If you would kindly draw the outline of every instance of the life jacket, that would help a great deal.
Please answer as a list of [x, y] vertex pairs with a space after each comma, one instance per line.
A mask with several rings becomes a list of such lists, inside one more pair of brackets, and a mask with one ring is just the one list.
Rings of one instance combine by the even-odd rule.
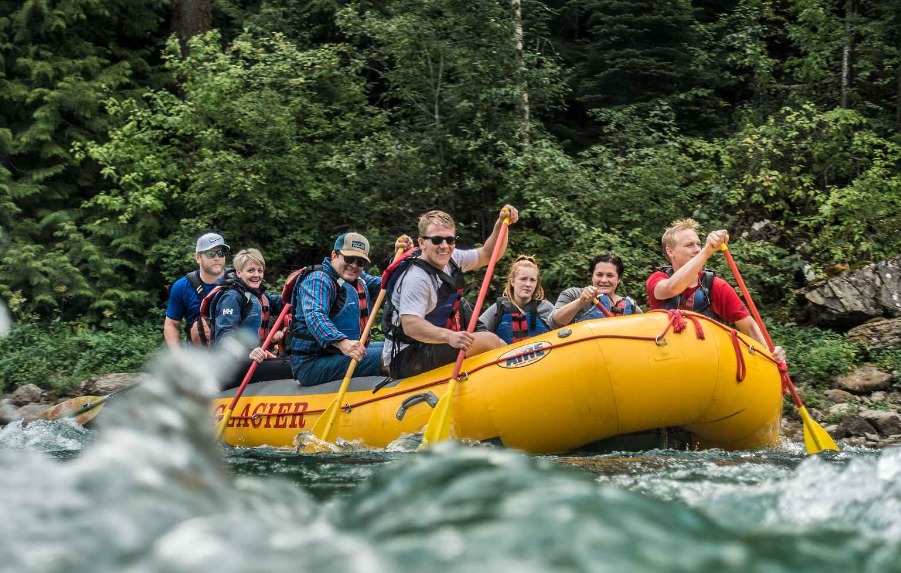
[[609, 317], [599, 308], [596, 305], [592, 304], [589, 311], [581, 315], [574, 318], [573, 322], [580, 322], [588, 320], [604, 318]]
[[501, 296], [497, 299], [496, 308], [497, 323], [496, 334], [507, 343], [518, 342], [526, 338], [549, 331], [551, 326], [538, 315], [538, 301], [531, 300], [520, 310], [509, 298]]
[[[300, 347], [305, 346], [301, 341], [316, 341], [309, 331], [301, 332], [295, 317], [298, 307], [299, 286], [310, 274], [317, 271], [325, 273], [337, 286], [337, 296], [329, 310], [329, 319], [334, 323], [336, 328], [350, 339], [359, 340], [368, 320], [370, 303], [368, 288], [362, 279], [357, 279], [356, 284], [351, 285], [342, 279], [336, 279], [321, 265], [317, 264], [301, 268], [293, 272], [286, 281], [281, 294], [283, 302], [291, 302], [291, 311], [283, 347], [286, 353], [302, 353]], [[322, 350], [328, 353], [333, 353], [338, 351], [335, 347], [330, 346]]]
[[[258, 341], [263, 342], [268, 335], [271, 324], [270, 318], [271, 314], [269, 300], [265, 295], [265, 285], [255, 291], [247, 287], [245, 283], [239, 280], [233, 270], [228, 270], [220, 283], [201, 301], [199, 324], [205, 322], [211, 336], [215, 329], [216, 306], [227, 290], [237, 290], [241, 295], [240, 318], [243, 323], [253, 306], [252, 298], [256, 298], [261, 306], [261, 323], [258, 329]], [[205, 346], [209, 346], [213, 341], [212, 336]]]
[[414, 265], [439, 279], [436, 307], [424, 317], [430, 324], [455, 331], [461, 331], [472, 313], [472, 308], [463, 297], [465, 278], [462, 270], [452, 259], [450, 263], [452, 269], [450, 275], [421, 259], [421, 249], [415, 248], [404, 253], [390, 264], [382, 274], [382, 285], [386, 291], [382, 324], [386, 337], [394, 342], [393, 353], [397, 354], [399, 343], [418, 345], [422, 343], [404, 333], [400, 317], [395, 321], [397, 311], [392, 301], [392, 293], [400, 287], [407, 272]]
[[[714, 272], [705, 268], [702, 272], [701, 278], [699, 284], [692, 297], [688, 299], [681, 294], [675, 296], [665, 301], [663, 305], [663, 309], [672, 310], [677, 309], [688, 310], [702, 314], [724, 324], [726, 322], [713, 311], [711, 294], [713, 282], [716, 275]], [[674, 270], [671, 265], [658, 269], [669, 277], [673, 276]]]
[[[189, 323], [186, 321], [184, 328], [187, 339], [191, 341], [194, 345], [203, 347], [208, 346], [210, 342], [211, 332], [209, 321], [204, 319], [201, 315], [196, 320]], [[204, 290], [204, 285], [200, 278], [200, 270], [195, 270], [185, 275], [191, 286], [198, 298], [201, 305], [205, 297]]]
[[641, 311], [636, 302], [631, 297], [622, 297], [618, 303], [614, 304], [613, 305], [610, 296], [606, 294], [603, 294], [598, 297], [598, 301], [613, 315], [627, 315], [640, 313]]

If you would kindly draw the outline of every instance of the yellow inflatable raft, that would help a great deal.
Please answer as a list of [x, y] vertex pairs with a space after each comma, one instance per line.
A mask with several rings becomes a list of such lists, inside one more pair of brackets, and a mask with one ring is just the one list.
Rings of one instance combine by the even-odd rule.
[[[777, 445], [781, 418], [781, 385], [779, 371], [769, 352], [754, 341], [701, 315], [678, 311], [655, 311], [643, 314], [582, 322], [464, 360], [451, 411], [451, 435], [457, 439], [493, 442], [535, 454], [572, 451], [619, 436], [676, 427], [688, 433], [691, 447], [737, 450]], [[405, 433], [421, 433], [435, 404], [445, 391], [454, 366], [450, 365], [399, 381], [377, 377], [352, 379], [337, 420], [339, 438], [381, 449]], [[244, 392], [221, 439], [235, 446], [296, 447], [298, 434], [310, 430], [338, 392], [340, 381], [307, 388], [292, 380], [251, 383]], [[236, 389], [221, 392], [212, 405], [220, 420]]]

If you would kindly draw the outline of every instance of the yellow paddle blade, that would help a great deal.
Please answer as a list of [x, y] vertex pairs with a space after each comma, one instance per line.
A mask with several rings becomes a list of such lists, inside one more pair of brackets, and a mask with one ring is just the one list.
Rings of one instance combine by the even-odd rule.
[[450, 438], [450, 410], [457, 382], [457, 380], [452, 378], [445, 393], [441, 398], [431, 414], [425, 430], [423, 434], [423, 439], [421, 447], [425, 448]]
[[89, 422], [99, 413], [102, 406], [108, 399], [108, 396], [82, 396], [68, 400], [44, 410], [38, 417], [40, 419], [51, 420], [67, 418], [73, 418], [77, 424], [83, 425]]
[[812, 454], [819, 453], [824, 450], [840, 451], [838, 446], [828, 433], [814, 420], [811, 417], [804, 406], [800, 406], [798, 410], [803, 422], [805, 447], [808, 454]]
[[232, 416], [233, 412], [232, 408], [225, 408], [227, 409], [223, 412], [223, 416], [219, 422], [216, 427], [215, 433], [216, 441], [220, 440]]
[[334, 444], [338, 436], [338, 428], [335, 422], [341, 406], [336, 398], [320, 416], [311, 431], [312, 436], [316, 438], [315, 440], [309, 440], [304, 447], [303, 453], [317, 453], [334, 451], [328, 444]]

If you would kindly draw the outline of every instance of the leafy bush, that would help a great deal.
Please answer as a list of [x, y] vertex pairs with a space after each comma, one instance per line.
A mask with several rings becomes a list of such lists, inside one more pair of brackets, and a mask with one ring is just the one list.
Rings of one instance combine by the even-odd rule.
[[[794, 277], [797, 271], [803, 268], [803, 262], [798, 254], [763, 241], [746, 240], [740, 237], [730, 238], [730, 252], [733, 256], [737, 267], [748, 287], [754, 302], [759, 306], [766, 305], [789, 305], [793, 302], [795, 288]], [[711, 268], [721, 277], [737, 288], [737, 283], [734, 279], [725, 257], [716, 255], [710, 258], [707, 266]]]
[[83, 380], [92, 376], [114, 372], [132, 372], [140, 370], [146, 359], [157, 350], [161, 341], [160, 322], [146, 322], [135, 324], [117, 322], [100, 329], [88, 329], [79, 323], [52, 322], [19, 324], [14, 327], [8, 337], [0, 339], [0, 392], [11, 392], [20, 386], [31, 383], [59, 395], [65, 395]]
[[901, 205], [901, 178], [897, 177], [897, 166], [901, 153], [901, 147], [894, 141], [881, 137], [866, 118], [853, 110], [843, 109], [822, 110], [810, 102], [783, 109], [761, 123], [749, 123], [734, 135], [718, 142], [725, 180], [732, 184], [728, 201], [748, 223], [767, 219], [783, 231], [783, 245], [792, 248], [816, 268], [821, 269], [837, 262], [880, 259], [894, 255], [901, 246], [897, 213]]
[[898, 383], [901, 378], [901, 350], [885, 350], [871, 352], [870, 357], [875, 362], [878, 367], [891, 372], [895, 383]]
[[779, 325], [766, 325], [775, 343], [781, 345], [786, 350], [791, 377], [797, 383], [804, 383], [816, 388], [828, 388], [832, 380], [835, 376], [849, 371], [856, 360], [860, 351], [859, 347], [848, 340], [846, 336], [827, 330], [811, 327], [802, 328], [790, 322]]
[[[801, 387], [797, 389], [800, 397], [806, 408], [823, 410], [833, 405], [833, 402], [827, 399], [821, 394], [807, 387]], [[783, 410], [788, 409], [794, 409], [797, 407], [789, 394], [784, 397], [783, 404]]]

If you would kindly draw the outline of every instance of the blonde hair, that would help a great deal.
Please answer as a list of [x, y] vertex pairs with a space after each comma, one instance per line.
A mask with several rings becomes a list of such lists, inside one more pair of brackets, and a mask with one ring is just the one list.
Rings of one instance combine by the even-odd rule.
[[265, 271], [265, 260], [261, 252], [254, 248], [250, 248], [239, 251], [233, 258], [233, 265], [236, 270], [243, 270], [248, 263], [255, 263], [261, 266]]
[[428, 227], [432, 224], [449, 228], [455, 228], [456, 224], [451, 216], [445, 212], [438, 210], [431, 210], [421, 215], [418, 222], [418, 229], [420, 237], [425, 236], [428, 231]]
[[669, 260], [669, 257], [666, 252], [667, 247], [674, 247], [676, 243], [676, 235], [683, 230], [692, 230], [697, 233], [699, 229], [699, 223], [695, 220], [691, 218], [687, 218], [674, 221], [671, 224], [664, 232], [661, 239], [661, 243], [663, 251], [665, 257]]
[[509, 272], [503, 293], [506, 298], [513, 300], [514, 291], [513, 286], [513, 282], [519, 270], [525, 267], [533, 267], [539, 274], [536, 288], [532, 295], [531, 300], [541, 300], [545, 298], [543, 287], [540, 278], [540, 270], [537, 264], [537, 260], [534, 256], [524, 255], [520, 255], [514, 261]]

